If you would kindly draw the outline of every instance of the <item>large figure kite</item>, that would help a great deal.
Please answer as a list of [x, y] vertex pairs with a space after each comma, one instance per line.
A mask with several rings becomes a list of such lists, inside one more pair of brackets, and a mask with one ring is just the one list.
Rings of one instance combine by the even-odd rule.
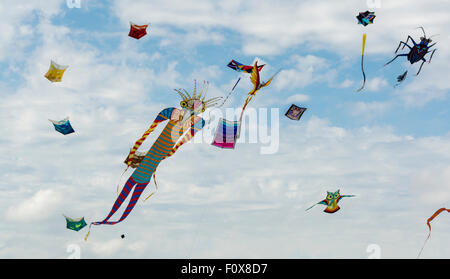
[[327, 190], [327, 194], [326, 199], [323, 200], [306, 209], [306, 211], [318, 204], [326, 205], [326, 210], [325, 208], [324, 212], [329, 213], [333, 213], [337, 212], [340, 208], [338, 205], [338, 203], [342, 198], [347, 197], [353, 197], [356, 195], [342, 195], [340, 194], [340, 190], [335, 191], [337, 192], [328, 192]]
[[[434, 46], [436, 43], [430, 45], [428, 44], [432, 42], [431, 37], [427, 38], [423, 27], [417, 27], [422, 29], [424, 36], [420, 38], [420, 42], [416, 43], [412, 37], [408, 35], [406, 42], [400, 41], [400, 42], [395, 52], [395, 55], [403, 43], [402, 50], [406, 45], [409, 49], [409, 52], [404, 54], [398, 54], [391, 60], [384, 65], [385, 66], [389, 64], [394, 61], [397, 57], [401, 56], [405, 56], [410, 63], [413, 64], [417, 62], [422, 61], [422, 63], [416, 75], [418, 75], [420, 72], [424, 63], [428, 61], [424, 58], [426, 54], [431, 53], [428, 63], [430, 63], [436, 49], [431, 51], [430, 48]], [[408, 43], [409, 40], [411, 40], [414, 46], [409, 46]]]
[[[131, 150], [127, 158], [127, 163], [129, 167], [138, 162], [132, 160], [136, 154], [137, 150], [147, 137], [157, 126], [160, 122], [169, 121], [155, 142], [138, 165], [123, 187], [110, 212], [102, 221], [93, 222], [89, 225], [114, 225], [124, 220], [130, 214], [144, 190], [149, 183], [157, 168], [161, 161], [173, 155], [178, 149], [182, 145], [192, 139], [196, 133], [204, 127], [205, 121], [197, 115], [207, 110], [205, 109], [216, 105], [220, 97], [205, 100], [207, 88], [204, 86], [199, 94], [197, 94], [196, 83], [192, 97], [186, 90], [174, 90], [182, 97], [181, 105], [182, 109], [174, 108], [166, 108], [160, 112], [150, 127], [136, 143]], [[131, 192], [133, 192], [130, 200], [125, 210], [120, 218], [116, 221], [110, 221], [110, 219], [120, 207]], [[85, 238], [88, 239], [89, 231]]]
[[427, 219], [427, 225], [429, 229], [429, 233], [423, 245], [423, 246], [418, 255], [418, 259], [419, 258], [425, 246], [425, 245], [430, 238], [431, 236], [431, 224], [430, 224], [433, 219], [441, 213], [445, 211], [449, 212], [450, 214], [450, 209], [445, 208], [441, 208], [437, 210], [431, 217]]

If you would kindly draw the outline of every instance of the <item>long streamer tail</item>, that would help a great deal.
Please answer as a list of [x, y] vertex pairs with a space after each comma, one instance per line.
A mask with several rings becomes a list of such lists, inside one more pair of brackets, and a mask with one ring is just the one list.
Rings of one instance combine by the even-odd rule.
[[430, 239], [431, 235], [431, 224], [430, 224], [433, 219], [437, 216], [444, 211], [446, 211], [450, 213], [450, 209], [445, 208], [441, 208], [437, 210], [431, 217], [427, 219], [427, 225], [429, 228], [429, 232], [428, 236], [425, 241], [419, 253], [417, 258], [419, 258], [428, 240]]
[[365, 33], [363, 34], [362, 47], [361, 65], [361, 69], [363, 76], [363, 83], [361, 88], [356, 91], [359, 92], [364, 88], [366, 81], [366, 77], [364, 69], [364, 55], [366, 39], [366, 35]]

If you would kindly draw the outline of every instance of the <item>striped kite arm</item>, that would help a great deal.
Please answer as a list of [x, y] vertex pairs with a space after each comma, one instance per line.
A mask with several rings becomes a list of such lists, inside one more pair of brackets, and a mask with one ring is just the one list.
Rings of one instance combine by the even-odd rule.
[[173, 112], [176, 108], [166, 108], [158, 114], [154, 121], [149, 128], [142, 136], [139, 140], [137, 140], [130, 152], [128, 156], [128, 161], [127, 165], [130, 166], [132, 162], [132, 160], [131, 160], [138, 149], [148, 136], [157, 126], [160, 123], [166, 120], [170, 119], [171, 116]]

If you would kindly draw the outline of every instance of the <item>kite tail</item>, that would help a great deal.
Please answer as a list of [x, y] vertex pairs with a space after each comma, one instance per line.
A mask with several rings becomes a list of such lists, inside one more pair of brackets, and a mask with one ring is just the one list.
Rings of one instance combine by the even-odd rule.
[[361, 68], [363, 76], [363, 83], [361, 88], [356, 91], [359, 92], [364, 88], [366, 80], [366, 77], [364, 69], [364, 55], [366, 39], [366, 35], [364, 32], [363, 37], [362, 49], [361, 64]]
[[119, 194], [119, 185], [121, 180], [123, 176], [126, 172], [128, 170], [129, 166], [127, 166], [127, 167], [122, 173], [117, 184], [117, 188], [116, 190], [118, 196]]
[[[92, 225], [101, 225], [105, 224], [110, 225], [114, 225], [123, 221], [131, 212], [148, 184], [148, 182], [144, 183], [137, 183], [131, 176], [124, 186], [120, 194], [117, 198], [110, 212], [104, 220], [96, 222], [91, 222], [88, 233], [85, 237], [86, 241], [90, 233], [90, 229]], [[133, 189], [133, 192], [130, 200], [125, 210], [122, 215], [118, 221], [108, 221], [116, 212], [120, 208], [122, 204], [131, 192]]]
[[[144, 199], [144, 202], [153, 195], [155, 194], [158, 189], [158, 185], [157, 185], [155, 173], [153, 173], [153, 180], [155, 184], [155, 188], [156, 188], [155, 192], [152, 192], [148, 197]], [[156, 170], [155, 171], [156, 173]]]
[[429, 228], [429, 232], [428, 236], [423, 245], [422, 248], [419, 253], [417, 258], [419, 258], [428, 240], [430, 239], [431, 235], [431, 224], [430, 224], [433, 219], [437, 216], [444, 211], [446, 211], [450, 213], [450, 209], [445, 208], [441, 208], [437, 210], [431, 217], [427, 219], [427, 225]]

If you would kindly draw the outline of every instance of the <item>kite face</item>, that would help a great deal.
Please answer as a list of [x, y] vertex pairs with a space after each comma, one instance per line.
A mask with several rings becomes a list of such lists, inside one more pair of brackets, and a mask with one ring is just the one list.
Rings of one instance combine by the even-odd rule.
[[374, 12], [364, 11], [366, 12], [360, 12], [358, 16], [355, 17], [358, 19], [358, 24], [363, 24], [361, 25], [366, 26], [370, 24], [373, 24], [373, 21], [376, 16], [375, 17]]
[[204, 84], [200, 92], [197, 95], [196, 84], [196, 80], [194, 90], [192, 97], [186, 90], [178, 89], [174, 90], [179, 94], [182, 99], [180, 105], [184, 111], [189, 112], [183, 114], [187, 116], [194, 114], [198, 114], [203, 112], [209, 107], [215, 106], [222, 97], [216, 97], [206, 100], [205, 99], [209, 83]]
[[68, 66], [58, 64], [53, 61], [51, 61], [50, 67], [48, 71], [45, 75], [45, 76], [49, 81], [54, 82], [61, 82], [61, 80], [65, 71], [68, 67]]
[[53, 123], [55, 130], [65, 135], [75, 132], [70, 123], [67, 116], [67, 118], [64, 119], [60, 121], [48, 120], [51, 121]]
[[305, 108], [299, 107], [294, 104], [292, 104], [288, 111], [284, 115], [293, 120], [300, 120], [300, 119], [303, 114], [307, 109]]
[[130, 31], [128, 35], [129, 36], [136, 39], [139, 39], [147, 34], [146, 29], [149, 26], [147, 25], [137, 25], [131, 22], [130, 23]]
[[219, 121], [218, 125], [212, 145], [216, 146], [220, 148], [229, 149], [234, 149], [235, 147], [238, 130], [240, 122], [238, 121], [228, 121], [224, 119], [220, 118]]
[[64, 216], [66, 220], [66, 225], [67, 229], [74, 230], [74, 231], [78, 231], [85, 227], [87, 225], [84, 219], [84, 217], [77, 219], [72, 219], [66, 216]]
[[341, 190], [339, 190], [335, 192], [328, 192], [327, 190], [327, 196], [325, 200], [327, 205], [326, 210], [325, 208], [324, 212], [329, 213], [333, 213], [337, 212], [340, 208], [338, 205], [338, 201], [340, 200], [340, 196], [341, 198], [339, 191]]
[[[236, 71], [241, 72], [252, 73], [253, 67], [253, 66], [244, 65], [234, 60], [231, 60], [227, 66]], [[261, 71], [264, 65], [261, 65], [257, 67], [258, 71]]]

